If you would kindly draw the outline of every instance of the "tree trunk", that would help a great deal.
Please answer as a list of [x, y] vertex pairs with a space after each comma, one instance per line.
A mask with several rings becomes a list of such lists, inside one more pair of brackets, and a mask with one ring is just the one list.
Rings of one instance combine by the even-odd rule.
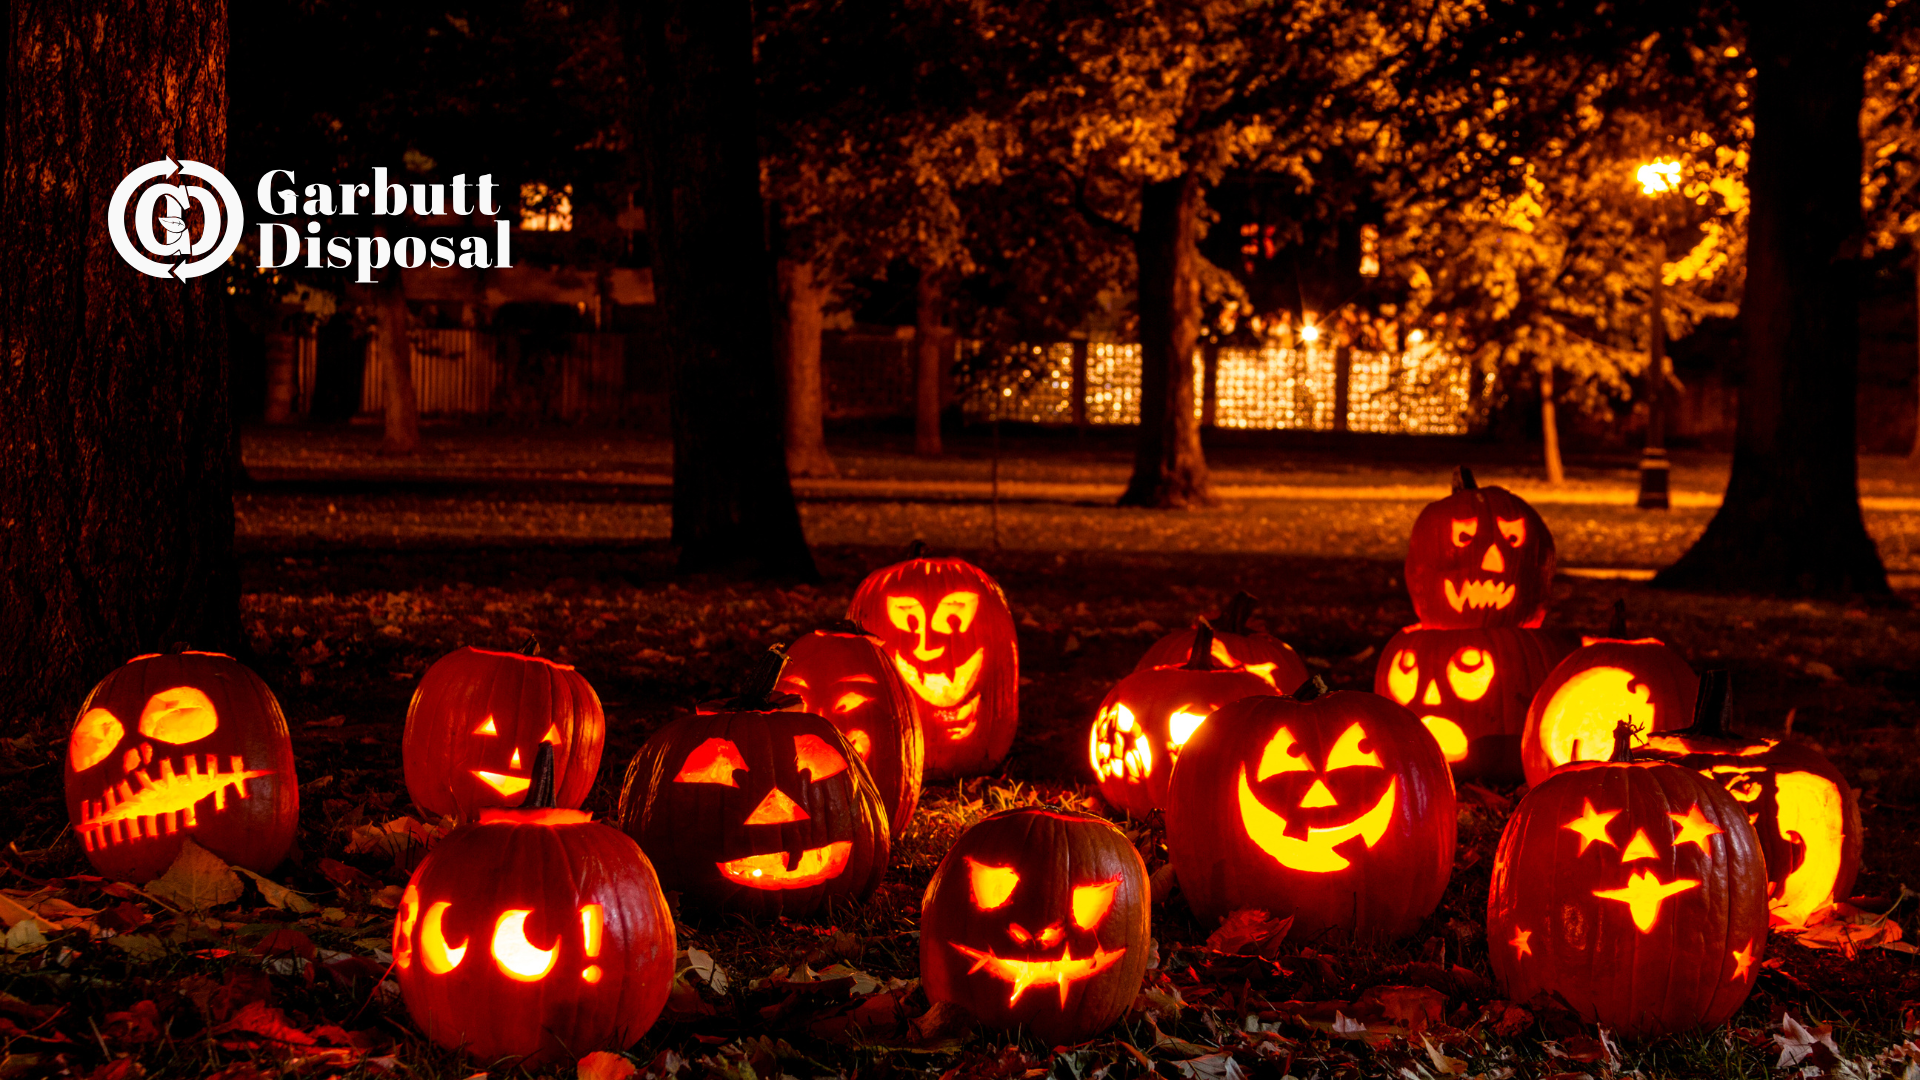
[[1141, 351], [1141, 418], [1134, 471], [1120, 505], [1178, 508], [1211, 502], [1194, 393], [1193, 355], [1200, 323], [1197, 238], [1201, 193], [1198, 176], [1190, 175], [1150, 184], [1143, 191], [1136, 250]]
[[941, 426], [941, 398], [946, 375], [946, 335], [942, 325], [944, 310], [943, 282], [939, 270], [923, 268], [916, 283], [914, 348], [916, 377], [915, 414], [915, 453], [924, 456], [936, 456], [942, 453]]
[[[1916, 430], [1908, 457], [1909, 467], [1920, 466], [1920, 377], [1916, 377]], [[1913, 239], [1916, 298], [1916, 318], [1920, 321], [1920, 234], [1916, 234]]]
[[409, 312], [399, 280], [399, 272], [395, 269], [392, 281], [376, 291], [378, 347], [381, 354], [386, 385], [385, 424], [381, 453], [396, 455], [416, 454], [421, 445], [418, 404], [412, 373], [412, 356]]
[[835, 476], [838, 472], [825, 446], [824, 431], [825, 400], [821, 360], [823, 313], [826, 292], [815, 280], [811, 264], [804, 260], [782, 259], [778, 265], [784, 316], [782, 338], [786, 395], [786, 458], [790, 476]]
[[1551, 360], [1543, 360], [1538, 364], [1544, 464], [1548, 482], [1553, 485], [1564, 485], [1565, 477], [1558, 436], [1554, 388], [1553, 366]]
[[682, 570], [817, 577], [800, 521], [786, 467], [774, 316], [774, 266], [766, 245], [756, 140], [752, 8], [742, 0], [660, 0], [634, 6], [627, 37], [639, 99], [636, 120], [650, 184], [648, 231], [653, 247], [654, 284], [667, 332], [674, 478], [672, 537]]
[[[197, 648], [232, 651], [241, 645], [237, 575], [233, 555], [233, 476], [237, 459], [229, 406], [223, 279], [217, 274], [183, 280], [145, 276], [118, 257], [101, 218], [129, 169], [170, 156], [221, 168], [225, 165], [227, 12], [224, 0], [185, 0], [134, 6], [90, 0], [8, 5], [4, 173], [0, 180], [0, 356], [0, 606], [0, 723], [9, 732], [63, 730], [89, 686], [134, 655], [184, 640]], [[167, 182], [211, 188], [197, 178], [177, 175]]]
[[294, 416], [297, 380], [298, 337], [285, 327], [283, 319], [276, 315], [271, 328], [265, 334], [265, 352], [267, 383], [267, 397], [263, 419], [267, 424], [280, 425], [290, 423]]
[[1656, 577], [1665, 586], [1774, 594], [1887, 592], [1887, 575], [1860, 513], [1857, 482], [1856, 399], [1861, 238], [1859, 113], [1862, 104], [1869, 10], [1863, 0], [1837, 0], [1814, 19], [1790, 6], [1752, 1], [1745, 4], [1754, 68], [1754, 131], [1748, 176], [1751, 199], [1747, 276], [1743, 301], [1745, 351], [1734, 459], [1724, 502], [1700, 539], [1679, 561]]

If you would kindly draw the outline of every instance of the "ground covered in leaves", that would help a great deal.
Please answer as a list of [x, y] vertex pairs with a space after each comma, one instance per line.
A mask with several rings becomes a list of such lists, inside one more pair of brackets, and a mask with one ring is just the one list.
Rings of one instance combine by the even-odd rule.
[[[918, 530], [988, 568], [1006, 588], [1021, 626], [1022, 732], [1001, 774], [931, 789], [878, 894], [807, 921], [681, 923], [682, 965], [667, 1015], [625, 1058], [595, 1058], [583, 1075], [756, 1078], [829, 1076], [1162, 1077], [1763, 1076], [1815, 1067], [1837, 1075], [1920, 1075], [1920, 969], [1900, 938], [1916, 909], [1903, 886], [1920, 882], [1920, 733], [1912, 717], [1920, 617], [1906, 606], [1676, 596], [1623, 580], [1560, 579], [1548, 625], [1597, 631], [1623, 597], [1638, 631], [1663, 636], [1698, 666], [1731, 667], [1745, 727], [1792, 734], [1832, 754], [1863, 796], [1867, 858], [1850, 918], [1800, 941], [1775, 933], [1754, 997], [1726, 1029], [1642, 1042], [1619, 1042], [1544, 1002], [1504, 1002], [1491, 983], [1482, 923], [1493, 847], [1518, 791], [1463, 789], [1458, 862], [1443, 906], [1411, 939], [1383, 949], [1297, 938], [1268, 920], [1199, 926], [1165, 873], [1156, 875], [1156, 967], [1127, 1019], [1095, 1042], [1058, 1052], [931, 1009], [917, 985], [919, 899], [941, 854], [968, 822], [1028, 802], [1102, 810], [1084, 760], [1085, 731], [1100, 698], [1155, 637], [1245, 589], [1264, 598], [1263, 619], [1336, 687], [1369, 688], [1379, 645], [1413, 617], [1399, 578], [1405, 528], [1423, 500], [1257, 500], [1187, 515], [1141, 515], [1137, 543], [1116, 544], [1113, 510], [1044, 497], [1001, 506], [1002, 548], [974, 527], [994, 511], [971, 497], [808, 497], [822, 582], [750, 585], [674, 576], [663, 533], [592, 524], [665, 515], [644, 485], [606, 482], [607, 460], [644, 477], [659, 468], [648, 448], [570, 440], [489, 454], [483, 436], [403, 466], [364, 455], [344, 436], [302, 467], [295, 439], [249, 444], [260, 485], [243, 494], [244, 608], [252, 663], [279, 694], [293, 729], [303, 800], [296, 854], [266, 879], [201, 860], [141, 889], [93, 878], [60, 803], [62, 745], [47, 736], [0, 740], [0, 811], [10, 827], [0, 917], [9, 927], [0, 959], [0, 1076], [471, 1075], [477, 1066], [421, 1041], [387, 977], [389, 935], [401, 884], [438, 828], [408, 803], [398, 741], [410, 692], [426, 665], [456, 645], [511, 646], [533, 633], [595, 683], [610, 717], [607, 751], [589, 810], [610, 815], [624, 764], [651, 730], [730, 687], [756, 652], [840, 615], [862, 575], [899, 557], [894, 541]], [[1598, 520], [1580, 548], [1589, 566], [1638, 566], [1686, 540], [1686, 521], [1571, 503], [1542, 507], [1556, 532]], [[1441, 463], [1279, 470], [1254, 460], [1235, 482], [1422, 487], [1445, 477]], [[884, 481], [971, 482], [978, 457], [943, 474], [845, 454]], [[1127, 825], [1152, 871], [1167, 863], [1157, 820]], [[1102, 483], [1114, 464], [1092, 454], [1064, 482]], [[591, 497], [538, 477], [587, 473]], [[1602, 492], [1625, 482], [1598, 470], [1575, 481]], [[1062, 473], [1021, 465], [1007, 473], [1055, 483]]]

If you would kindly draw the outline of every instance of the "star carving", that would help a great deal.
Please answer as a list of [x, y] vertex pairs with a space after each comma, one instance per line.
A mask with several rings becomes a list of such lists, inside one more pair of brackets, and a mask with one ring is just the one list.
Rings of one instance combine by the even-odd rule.
[[1681, 878], [1671, 882], [1661, 882], [1651, 870], [1642, 870], [1634, 875], [1623, 888], [1608, 890], [1594, 890], [1593, 895], [1599, 898], [1621, 902], [1627, 905], [1636, 928], [1643, 933], [1649, 932], [1657, 922], [1664, 900], [1671, 896], [1699, 887], [1701, 881]]
[[1736, 963], [1736, 968], [1729, 981], [1739, 981], [1748, 977], [1756, 957], [1756, 950], [1753, 942], [1749, 941], [1743, 949], [1734, 951], [1730, 954]]
[[1668, 814], [1675, 825], [1674, 848], [1678, 848], [1681, 844], [1692, 843], [1699, 847], [1703, 853], [1711, 854], [1709, 841], [1712, 836], [1723, 833], [1724, 829], [1708, 821], [1696, 802], [1686, 814]]
[[1603, 812], [1597, 810], [1589, 798], [1583, 801], [1582, 815], [1562, 827], [1567, 830], [1572, 831], [1580, 836], [1579, 854], [1583, 854], [1590, 844], [1597, 841], [1617, 848], [1617, 843], [1610, 838], [1607, 831], [1609, 823], [1620, 814], [1619, 810]]
[[1516, 948], [1518, 957], [1525, 957], [1531, 955], [1530, 939], [1532, 931], [1516, 928], [1515, 935], [1508, 943]]

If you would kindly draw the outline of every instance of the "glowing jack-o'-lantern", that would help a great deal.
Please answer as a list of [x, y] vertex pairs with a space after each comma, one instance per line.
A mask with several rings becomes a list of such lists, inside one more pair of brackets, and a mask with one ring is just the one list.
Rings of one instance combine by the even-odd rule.
[[161, 874], [175, 860], [187, 836], [230, 863], [265, 874], [280, 863], [292, 844], [298, 821], [298, 796], [289, 731], [275, 696], [254, 673], [225, 654], [180, 651], [136, 657], [104, 678], [87, 697], [71, 730], [64, 777], [66, 802], [72, 825], [95, 868], [106, 877], [143, 883]]
[[871, 573], [860, 585], [850, 605], [848, 619], [877, 634], [908, 689], [924, 730], [926, 774], [931, 778], [977, 774], [994, 768], [1006, 757], [1018, 724], [1018, 651], [1015, 624], [1003, 592], [989, 575], [962, 559], [916, 557]]
[[1537, 687], [1571, 648], [1571, 642], [1556, 631], [1507, 627], [1472, 630], [1436, 630], [1417, 624], [1403, 630], [1386, 644], [1376, 669], [1375, 692], [1411, 709], [1432, 734], [1458, 779], [1483, 778], [1509, 782], [1521, 779], [1521, 741], [1528, 708]]
[[1306, 682], [1309, 674], [1306, 666], [1292, 647], [1268, 634], [1249, 630], [1248, 622], [1257, 604], [1257, 598], [1243, 591], [1235, 595], [1216, 619], [1197, 621], [1195, 627], [1171, 632], [1155, 643], [1135, 666], [1135, 672], [1178, 666], [1188, 661], [1201, 623], [1205, 623], [1211, 631], [1211, 656], [1220, 669], [1242, 668], [1261, 678], [1279, 693], [1290, 693]]
[[1619, 725], [1614, 758], [1606, 763], [1575, 761], [1552, 774], [1522, 800], [1510, 817], [1497, 851], [1488, 906], [1488, 941], [1492, 967], [1505, 997], [1522, 1002], [1544, 992], [1557, 993], [1584, 1018], [1619, 1032], [1645, 1037], [1722, 1022], [1745, 1001], [1759, 973], [1768, 927], [1764, 860], [1744, 810], [1723, 788], [1696, 772], [1669, 763], [1634, 760], [1630, 725]]
[[1204, 620], [1189, 641], [1190, 653], [1185, 665], [1135, 671], [1117, 684], [1104, 699], [1090, 731], [1090, 760], [1105, 800], [1128, 814], [1143, 814], [1166, 806], [1168, 778], [1181, 749], [1206, 718], [1222, 705], [1246, 696], [1275, 694], [1267, 678], [1242, 668], [1217, 667], [1210, 628]]
[[1051, 1045], [1081, 1041], [1112, 1025], [1140, 992], [1150, 953], [1149, 896], [1144, 862], [1124, 835], [1101, 817], [1026, 807], [997, 814], [973, 825], [955, 841], [935, 872], [923, 902], [920, 932], [922, 985], [931, 1001], [962, 1004], [989, 1027], [1024, 1027]]
[[1624, 720], [1637, 731], [1636, 749], [1644, 745], [1646, 734], [1682, 727], [1691, 716], [1699, 681], [1683, 657], [1655, 638], [1626, 640], [1624, 602], [1616, 602], [1614, 626], [1606, 637], [1583, 637], [1581, 646], [1553, 668], [1534, 695], [1523, 732], [1522, 758], [1528, 784], [1537, 784], [1555, 768], [1574, 760], [1604, 760], [1611, 755], [1616, 725]]
[[552, 808], [552, 750], [540, 748], [526, 808], [484, 810], [479, 823], [462, 826], [440, 840], [417, 868], [401, 898], [393, 939], [394, 970], [415, 1025], [434, 1042], [486, 1062], [512, 1057], [525, 1067], [575, 1058], [597, 1050], [622, 1050], [638, 1040], [660, 1014], [671, 987], [676, 949], [674, 922], [653, 869], [633, 839], [577, 810]]
[[425, 673], [409, 707], [401, 748], [408, 792], [421, 810], [471, 821], [485, 808], [520, 805], [529, 786], [532, 760], [540, 746], [552, 746], [556, 763], [557, 805], [569, 808], [580, 806], [597, 777], [605, 734], [603, 707], [590, 685], [573, 667], [528, 654], [538, 648], [531, 641], [522, 654], [463, 647], [437, 660]]
[[839, 729], [868, 768], [886, 806], [895, 840], [904, 832], [915, 811], [921, 789], [925, 751], [921, 724], [898, 672], [872, 636], [849, 623], [841, 627], [817, 630], [797, 640], [787, 650], [788, 661], [777, 690], [798, 696], [803, 710], [826, 718]]
[[1469, 469], [1456, 470], [1453, 493], [1425, 507], [1413, 527], [1405, 571], [1407, 587], [1420, 622], [1429, 628], [1538, 627], [1544, 618], [1555, 564], [1554, 542], [1542, 519], [1523, 499], [1500, 487], [1478, 488]]
[[1731, 731], [1731, 698], [1728, 672], [1708, 671], [1701, 684], [1691, 727], [1648, 736], [1641, 754], [1689, 768], [1724, 786], [1754, 826], [1767, 867], [1769, 905], [1774, 922], [1798, 928], [1818, 919], [1835, 901], [1847, 897], [1859, 869], [1863, 837], [1857, 797], [1841, 773], [1824, 755], [1804, 744], [1772, 739], [1743, 737]]
[[1222, 707], [1189, 740], [1171, 777], [1166, 842], [1183, 891], [1197, 916], [1211, 921], [1243, 907], [1293, 916], [1295, 932], [1311, 936], [1330, 929], [1372, 939], [1410, 933], [1437, 905], [1450, 875], [1455, 849], [1455, 795], [1447, 765], [1432, 738], [1409, 711], [1377, 695], [1353, 692], [1328, 693], [1317, 677], [1290, 697], [1249, 697]]
[[739, 696], [718, 709], [678, 719], [650, 737], [629, 766], [620, 800], [621, 826], [650, 853], [664, 886], [695, 901], [682, 910], [801, 916], [815, 911], [833, 896], [864, 898], [879, 885], [891, 849], [887, 811], [863, 761], [837, 729], [821, 716], [789, 710], [800, 703], [793, 695], [775, 693], [785, 658], [775, 649]]

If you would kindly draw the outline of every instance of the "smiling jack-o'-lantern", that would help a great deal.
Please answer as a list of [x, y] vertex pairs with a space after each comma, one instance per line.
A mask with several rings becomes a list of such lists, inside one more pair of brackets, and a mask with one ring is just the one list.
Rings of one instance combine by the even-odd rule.
[[620, 800], [621, 826], [649, 852], [664, 886], [698, 902], [682, 910], [801, 916], [817, 910], [832, 896], [864, 898], [879, 885], [891, 849], [887, 811], [863, 761], [837, 729], [823, 717], [795, 710], [798, 698], [775, 692], [785, 658], [775, 649], [737, 698], [714, 710], [676, 720], [649, 738], [629, 766]]
[[1636, 749], [1644, 745], [1647, 734], [1682, 727], [1691, 715], [1698, 690], [1698, 679], [1683, 657], [1655, 638], [1626, 640], [1624, 602], [1616, 602], [1615, 622], [1607, 637], [1583, 637], [1581, 646], [1556, 665], [1534, 694], [1523, 732], [1522, 759], [1528, 784], [1538, 784], [1554, 769], [1573, 760], [1604, 760], [1611, 754], [1616, 725], [1624, 719], [1637, 731]]
[[923, 901], [920, 935], [922, 984], [930, 1001], [962, 1004], [989, 1027], [1025, 1027], [1050, 1045], [1081, 1041], [1112, 1025], [1134, 1000], [1142, 984], [1150, 953], [1150, 906], [1145, 864], [1126, 836], [1104, 819], [1079, 813], [1025, 807], [997, 814], [972, 826], [957, 839], [936, 870]]
[[1556, 631], [1506, 627], [1471, 630], [1436, 630], [1419, 624], [1406, 628], [1386, 644], [1376, 669], [1375, 692], [1411, 709], [1432, 734], [1458, 779], [1486, 778], [1511, 783], [1522, 778], [1521, 741], [1528, 708], [1537, 687], [1571, 648], [1571, 642]]
[[1090, 760], [1106, 802], [1129, 814], [1144, 814], [1166, 806], [1169, 776], [1184, 744], [1210, 715], [1221, 706], [1244, 697], [1276, 693], [1267, 678], [1242, 668], [1228, 668], [1217, 665], [1210, 628], [1204, 619], [1189, 641], [1190, 653], [1184, 665], [1135, 671], [1117, 684], [1104, 699], [1090, 731]]
[[1755, 828], [1767, 867], [1769, 907], [1775, 922], [1798, 928], [1818, 918], [1837, 900], [1846, 898], [1859, 870], [1863, 839], [1858, 798], [1836, 767], [1822, 754], [1805, 744], [1772, 739], [1742, 737], [1731, 730], [1730, 676], [1723, 670], [1713, 670], [1702, 679], [1691, 727], [1653, 734], [1645, 740], [1642, 755], [1694, 769], [1727, 789]]
[[817, 630], [795, 641], [787, 650], [788, 661], [777, 690], [798, 696], [803, 710], [826, 718], [839, 729], [868, 768], [887, 808], [895, 840], [905, 831], [915, 812], [922, 784], [925, 750], [920, 722], [901, 677], [873, 637], [850, 623], [840, 627]]
[[433, 1041], [487, 1063], [508, 1057], [527, 1067], [576, 1058], [597, 1050], [622, 1050], [638, 1040], [660, 1014], [672, 984], [676, 946], [673, 918], [648, 859], [631, 838], [577, 810], [552, 808], [552, 748], [541, 746], [525, 809], [485, 809], [478, 824], [462, 825], [438, 842], [414, 873], [400, 901], [393, 939], [394, 970], [414, 1023]]
[[1171, 777], [1166, 842], [1183, 891], [1196, 915], [1210, 922], [1245, 907], [1293, 917], [1295, 933], [1311, 936], [1331, 929], [1366, 938], [1402, 936], [1412, 931], [1437, 906], [1451, 872], [1455, 850], [1456, 804], [1451, 777], [1435, 743], [1411, 712], [1377, 695], [1355, 692], [1328, 693], [1317, 677], [1290, 697], [1248, 697], [1220, 708], [1189, 740]]
[[1234, 596], [1215, 620], [1197, 620], [1195, 627], [1171, 632], [1155, 643], [1135, 666], [1135, 672], [1178, 666], [1188, 662], [1200, 623], [1206, 623], [1211, 633], [1211, 655], [1219, 668], [1242, 668], [1266, 681], [1277, 693], [1290, 693], [1306, 682], [1310, 672], [1292, 647], [1268, 634], [1251, 630], [1247, 624], [1257, 604], [1257, 598], [1243, 591]]
[[1648, 1036], [1723, 1022], [1745, 1001], [1759, 973], [1768, 929], [1764, 859], [1743, 808], [1718, 785], [1688, 768], [1634, 759], [1631, 727], [1618, 727], [1614, 759], [1603, 763], [1576, 761], [1553, 773], [1519, 803], [1505, 828], [1494, 863], [1487, 921], [1491, 965], [1505, 997], [1523, 1002], [1542, 992], [1557, 992], [1580, 1016], [1621, 1033]]
[[1453, 493], [1425, 507], [1413, 527], [1405, 571], [1407, 587], [1420, 622], [1429, 628], [1536, 627], [1543, 622], [1556, 560], [1553, 540], [1540, 516], [1522, 499], [1501, 487], [1478, 488], [1469, 469], [1456, 469]]
[[228, 656], [207, 652], [181, 651], [137, 657], [108, 675], [89, 694], [71, 730], [65, 770], [66, 803], [74, 829], [96, 870], [110, 878], [144, 883], [165, 871], [189, 837], [229, 862], [265, 874], [280, 863], [292, 844], [298, 821], [298, 796], [289, 731], [275, 696], [254, 673]]
[[606, 727], [601, 703], [591, 686], [573, 667], [528, 654], [537, 648], [531, 644], [521, 654], [462, 647], [436, 661], [424, 675], [409, 708], [403, 738], [403, 761], [409, 794], [421, 810], [471, 821], [483, 808], [520, 805], [528, 788], [532, 760], [541, 745], [554, 747], [558, 806], [579, 807], [597, 777]]
[[848, 619], [876, 633], [908, 689], [924, 730], [926, 774], [931, 778], [978, 774], [998, 766], [1010, 748], [1018, 723], [1018, 648], [1014, 621], [1002, 590], [987, 573], [959, 558], [914, 558], [873, 572], [861, 583], [850, 605]]

